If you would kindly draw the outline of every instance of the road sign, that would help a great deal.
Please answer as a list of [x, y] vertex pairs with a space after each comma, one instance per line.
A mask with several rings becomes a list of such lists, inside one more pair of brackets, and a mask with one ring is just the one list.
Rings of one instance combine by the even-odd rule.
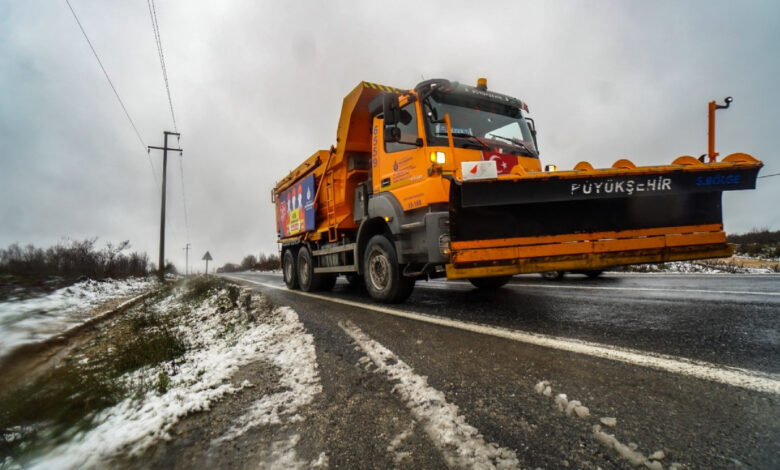
[[207, 251], [201, 259], [206, 261], [206, 266], [205, 273], [208, 274], [208, 262], [213, 259], [209, 252]]

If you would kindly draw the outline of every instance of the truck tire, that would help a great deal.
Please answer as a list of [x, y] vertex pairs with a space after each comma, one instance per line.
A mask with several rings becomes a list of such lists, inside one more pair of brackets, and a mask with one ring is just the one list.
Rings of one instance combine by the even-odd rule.
[[407, 299], [413, 290], [415, 279], [403, 276], [401, 268], [398, 263], [396, 251], [392, 242], [385, 235], [375, 235], [368, 242], [364, 258], [364, 275], [366, 288], [370, 296], [375, 300], [382, 303], [400, 303]]
[[285, 249], [282, 258], [282, 270], [285, 283], [289, 289], [295, 289], [299, 288], [298, 281], [295, 252], [291, 249]]
[[588, 271], [583, 271], [583, 272], [587, 277], [591, 279], [595, 279], [599, 277], [603, 274], [603, 270], [586, 270]]
[[313, 258], [307, 246], [303, 246], [298, 250], [297, 263], [297, 272], [298, 282], [301, 289], [306, 292], [316, 291], [320, 289], [323, 275], [313, 273]]
[[506, 275], [504, 276], [483, 277], [479, 278], [469, 278], [469, 280], [476, 288], [481, 289], [487, 290], [500, 288], [506, 284], [511, 280], [512, 276], [510, 275]]

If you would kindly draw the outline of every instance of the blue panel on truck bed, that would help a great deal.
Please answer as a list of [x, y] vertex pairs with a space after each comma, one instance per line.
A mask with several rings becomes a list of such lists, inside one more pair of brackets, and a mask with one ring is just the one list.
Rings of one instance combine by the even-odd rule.
[[315, 226], [315, 218], [314, 197], [316, 193], [314, 175], [310, 175], [292, 186], [283, 192], [277, 200], [277, 207], [280, 232], [280, 237], [284, 238], [304, 232], [314, 230]]

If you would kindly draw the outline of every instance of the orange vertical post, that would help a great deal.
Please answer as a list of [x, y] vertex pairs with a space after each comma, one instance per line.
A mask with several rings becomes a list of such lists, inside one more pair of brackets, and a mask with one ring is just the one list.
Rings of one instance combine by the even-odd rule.
[[710, 101], [708, 108], [708, 154], [709, 162], [712, 163], [716, 161], [716, 158], [719, 154], [715, 152], [715, 113], [717, 106], [715, 101]]

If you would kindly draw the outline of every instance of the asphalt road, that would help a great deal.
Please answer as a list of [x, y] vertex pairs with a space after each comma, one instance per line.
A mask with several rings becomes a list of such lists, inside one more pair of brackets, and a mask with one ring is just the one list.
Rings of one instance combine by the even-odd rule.
[[242, 273], [229, 276], [268, 295], [275, 304], [292, 306], [314, 338], [323, 389], [318, 411], [309, 420], [300, 442], [326, 451], [331, 468], [427, 468], [490, 465], [526, 468], [734, 468], [780, 468], [780, 275], [612, 275], [594, 280], [574, 276], [559, 282], [521, 276], [497, 292], [480, 292], [466, 282], [420, 281], [408, 302], [397, 306], [380, 306], [340, 279], [334, 291], [313, 296], [285, 289], [280, 275]]

